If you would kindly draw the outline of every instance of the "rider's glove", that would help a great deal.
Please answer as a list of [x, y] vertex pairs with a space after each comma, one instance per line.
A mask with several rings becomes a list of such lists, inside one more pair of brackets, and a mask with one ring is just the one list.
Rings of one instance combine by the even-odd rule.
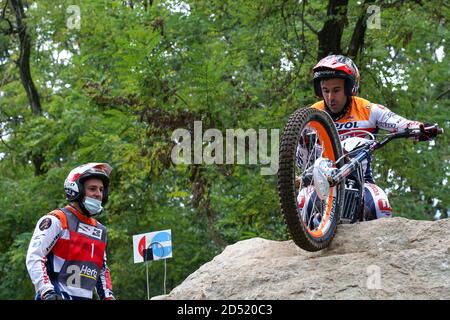
[[42, 295], [42, 300], [63, 300], [62, 297], [53, 290], [50, 290], [46, 292]]
[[418, 122], [411, 122], [408, 126], [408, 130], [412, 131], [414, 130], [418, 131], [418, 134], [413, 137], [414, 142], [415, 141], [429, 141], [436, 136], [429, 133], [424, 131], [424, 128], [427, 127], [432, 126], [433, 124]]

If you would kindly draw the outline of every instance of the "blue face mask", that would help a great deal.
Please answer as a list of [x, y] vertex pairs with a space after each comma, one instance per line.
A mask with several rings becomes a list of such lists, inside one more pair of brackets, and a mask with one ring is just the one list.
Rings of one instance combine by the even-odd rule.
[[83, 202], [84, 206], [86, 209], [92, 216], [95, 215], [99, 214], [103, 209], [102, 205], [102, 202], [93, 198], [87, 197], [86, 196]]

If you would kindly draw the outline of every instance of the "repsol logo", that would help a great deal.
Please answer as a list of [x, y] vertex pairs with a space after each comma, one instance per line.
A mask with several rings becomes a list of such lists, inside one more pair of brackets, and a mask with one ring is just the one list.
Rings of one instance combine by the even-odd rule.
[[359, 123], [355, 121], [353, 122], [339, 123], [335, 123], [336, 127], [337, 130], [350, 129], [355, 129], [359, 128], [358, 124]]

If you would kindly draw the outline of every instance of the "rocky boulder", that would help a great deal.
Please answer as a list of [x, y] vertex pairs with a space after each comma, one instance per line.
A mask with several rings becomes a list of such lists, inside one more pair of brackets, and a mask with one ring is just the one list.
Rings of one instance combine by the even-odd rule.
[[291, 241], [275, 241], [258, 238], [241, 241], [229, 246], [211, 261], [203, 265], [167, 295], [154, 297], [153, 299], [338, 299], [450, 299], [450, 219], [434, 221], [418, 221], [397, 217], [349, 225], [339, 225], [337, 233], [329, 248], [313, 253], [302, 250]]

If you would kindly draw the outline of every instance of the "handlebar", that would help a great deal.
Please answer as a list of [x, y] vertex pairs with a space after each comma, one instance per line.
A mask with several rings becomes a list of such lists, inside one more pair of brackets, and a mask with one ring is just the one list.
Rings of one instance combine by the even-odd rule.
[[423, 124], [417, 129], [410, 130], [411, 134], [411, 136], [416, 138], [420, 141], [427, 141], [435, 137], [439, 134], [443, 134], [443, 129], [439, 128], [437, 124]]
[[427, 127], [424, 126], [420, 128], [423, 128], [422, 132], [424, 133], [429, 132], [433, 134], [435, 136], [437, 136], [437, 134], [441, 134], [445, 131], [441, 128], [439, 128], [437, 124], [432, 125]]
[[441, 134], [445, 131], [436, 124], [423, 124], [416, 128], [412, 129], [408, 129], [403, 132], [399, 133], [394, 133], [390, 135], [382, 141], [375, 143], [372, 147], [372, 149], [378, 149], [380, 148], [390, 141], [394, 139], [401, 138], [413, 137], [418, 141], [428, 141], [435, 137], [439, 134]]
[[[356, 168], [358, 164], [368, 158], [371, 153], [387, 144], [391, 140], [399, 138], [408, 138], [412, 137], [418, 141], [428, 141], [431, 139], [444, 132], [442, 128], [439, 128], [437, 124], [432, 125], [428, 124], [422, 124], [418, 127], [414, 128], [409, 128], [402, 132], [389, 134], [386, 138], [381, 141], [373, 140], [359, 148], [352, 150], [358, 152], [353, 158], [347, 158], [348, 161], [341, 167], [334, 172], [329, 180], [330, 186], [334, 186], [335, 185], [350, 174]], [[306, 172], [301, 178], [303, 179], [307, 178]]]

